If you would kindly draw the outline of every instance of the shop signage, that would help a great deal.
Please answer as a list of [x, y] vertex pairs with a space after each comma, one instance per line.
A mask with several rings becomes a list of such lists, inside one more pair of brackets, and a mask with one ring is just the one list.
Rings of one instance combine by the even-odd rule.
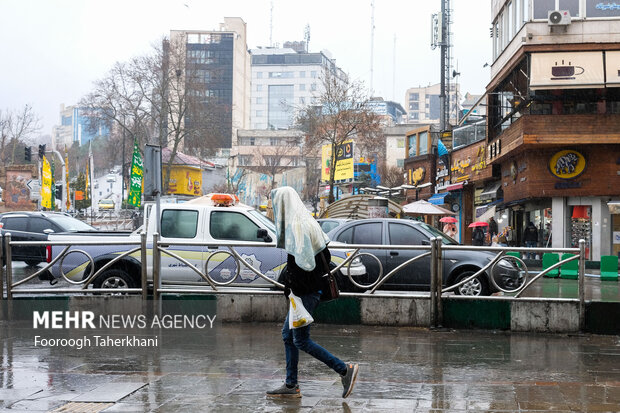
[[557, 189], [562, 189], [579, 188], [582, 186], [581, 182], [569, 181], [565, 181], [567, 182], [556, 182], [554, 188]]
[[417, 186], [420, 182], [424, 180], [425, 174], [425, 169], [424, 167], [420, 167], [414, 170], [409, 170], [409, 178], [410, 184], [416, 185]]
[[471, 161], [469, 158], [466, 160], [456, 160], [452, 166], [450, 171], [457, 172], [461, 174], [465, 173], [465, 168], [469, 167], [471, 165]]
[[441, 178], [447, 176], [448, 176], [449, 172], [447, 168], [439, 168], [438, 167], [436, 176], [437, 178]]
[[572, 179], [580, 175], [585, 171], [586, 165], [586, 160], [582, 154], [574, 150], [563, 150], [556, 153], [550, 158], [548, 166], [550, 173], [561, 179]]
[[486, 155], [485, 146], [480, 146], [477, 153], [476, 158], [475, 164], [472, 167], [472, 172], [480, 173], [480, 172], [486, 168]]
[[489, 158], [493, 159], [501, 154], [501, 139], [498, 139], [498, 140], [492, 143], [488, 146], [488, 150]]

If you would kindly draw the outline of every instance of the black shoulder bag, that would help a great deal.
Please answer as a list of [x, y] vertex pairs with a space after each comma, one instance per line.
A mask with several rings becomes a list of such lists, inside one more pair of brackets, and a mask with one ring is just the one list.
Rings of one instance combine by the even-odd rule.
[[322, 288], [321, 301], [325, 302], [330, 301], [337, 299], [340, 295], [340, 291], [335, 277], [330, 270], [330, 266], [325, 258], [325, 255], [321, 251], [321, 260], [323, 264], [324, 270], [327, 273], [321, 277], [322, 283]]

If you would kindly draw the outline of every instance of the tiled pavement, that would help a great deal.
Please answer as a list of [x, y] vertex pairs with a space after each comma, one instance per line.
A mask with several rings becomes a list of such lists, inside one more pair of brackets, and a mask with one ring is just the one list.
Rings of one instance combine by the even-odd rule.
[[[284, 377], [284, 355], [279, 326], [275, 324], [216, 324], [212, 330], [158, 330], [158, 346], [153, 348], [103, 347], [34, 347], [35, 332], [22, 322], [0, 322], [0, 411], [77, 411], [86, 407], [107, 412], [389, 412], [453, 412], [620, 411], [620, 339], [616, 336], [522, 334], [484, 331], [430, 331], [426, 329], [320, 325], [313, 327], [312, 338], [344, 360], [360, 362], [361, 368], [357, 386], [349, 399], [340, 398], [342, 389], [338, 377], [318, 361], [303, 353], [300, 364], [300, 383], [303, 396], [300, 400], [271, 400], [265, 398], [265, 391], [280, 385]], [[73, 331], [63, 337], [77, 338], [98, 333]], [[111, 333], [152, 336], [155, 332], [149, 331]]]

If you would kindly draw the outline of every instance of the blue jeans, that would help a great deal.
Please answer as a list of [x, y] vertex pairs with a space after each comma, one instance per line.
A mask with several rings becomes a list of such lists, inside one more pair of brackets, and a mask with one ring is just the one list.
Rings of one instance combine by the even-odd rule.
[[[299, 349], [316, 358], [341, 375], [346, 373], [347, 368], [345, 363], [311, 340], [310, 335], [310, 325], [295, 329], [289, 329], [289, 316], [288, 312], [282, 330], [282, 335], [284, 343], [286, 356], [286, 384], [290, 386], [296, 385], [298, 381], [298, 373]], [[300, 296], [304, 306], [311, 315], [319, 303], [321, 295], [314, 293], [306, 295]]]
[[[537, 242], [535, 241], [525, 241], [525, 246], [529, 248], [534, 248], [537, 246]], [[527, 259], [535, 259], [536, 257], [536, 253], [532, 252], [528, 252], [526, 253]]]

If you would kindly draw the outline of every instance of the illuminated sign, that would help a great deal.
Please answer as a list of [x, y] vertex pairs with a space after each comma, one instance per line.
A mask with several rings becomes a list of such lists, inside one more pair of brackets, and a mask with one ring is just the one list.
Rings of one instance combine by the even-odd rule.
[[586, 160], [582, 154], [574, 150], [563, 150], [556, 153], [550, 158], [548, 166], [551, 173], [555, 176], [562, 179], [572, 179], [580, 175], [585, 171], [586, 165]]
[[409, 183], [417, 186], [420, 182], [424, 180], [425, 174], [425, 169], [424, 167], [420, 167], [414, 170], [409, 169]]

